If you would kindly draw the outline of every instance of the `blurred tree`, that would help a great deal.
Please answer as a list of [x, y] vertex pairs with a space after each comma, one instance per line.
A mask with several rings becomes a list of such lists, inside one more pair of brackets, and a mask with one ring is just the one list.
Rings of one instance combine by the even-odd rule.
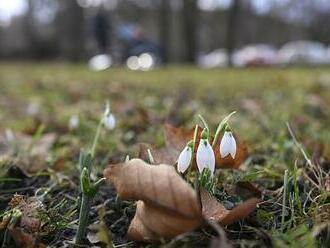
[[98, 44], [99, 52], [103, 53], [107, 53], [110, 51], [108, 51], [111, 45], [111, 41], [109, 33], [111, 32], [110, 12], [106, 11], [104, 7], [102, 5], [98, 10], [96, 15], [94, 16], [93, 23], [93, 31], [97, 44]]
[[198, 22], [198, 13], [197, 0], [183, 0], [183, 30], [185, 49], [186, 49], [185, 54], [185, 62], [194, 63], [196, 62], [197, 44], [197, 38], [196, 33]]
[[32, 57], [36, 56], [37, 52], [37, 36], [35, 30], [35, 23], [34, 19], [35, 7], [35, 0], [28, 0], [28, 6], [26, 16], [25, 29], [25, 34], [27, 41], [28, 52], [31, 57]]
[[238, 25], [239, 14], [240, 6], [240, 0], [233, 0], [230, 8], [228, 12], [227, 24], [226, 45], [228, 60], [228, 65], [230, 68], [233, 64], [233, 53], [236, 46], [237, 31]]
[[58, 40], [61, 53], [62, 56], [72, 61], [77, 61], [83, 59], [85, 54], [85, 30], [84, 9], [78, 4], [76, 0], [59, 0], [59, 8], [56, 19], [57, 33]]
[[324, 24], [329, 24], [330, 22], [330, 12], [328, 11], [319, 11], [317, 14], [317, 18], [316, 18], [310, 22], [312, 23], [309, 26], [309, 32], [311, 39], [315, 40], [319, 40], [326, 44], [329, 44], [330, 42], [330, 33], [329, 26]]
[[170, 26], [169, 20], [171, 13], [171, 11], [170, 0], [160, 0], [159, 15], [159, 39], [162, 50], [162, 62], [166, 64], [168, 61], [170, 42], [170, 36], [169, 38]]

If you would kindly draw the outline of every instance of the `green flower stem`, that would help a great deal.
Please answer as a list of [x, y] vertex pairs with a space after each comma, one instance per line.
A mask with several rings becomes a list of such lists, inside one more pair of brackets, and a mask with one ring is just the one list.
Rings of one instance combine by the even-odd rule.
[[192, 172], [192, 168], [194, 159], [195, 159], [194, 154], [196, 146], [198, 131], [199, 126], [197, 124], [195, 127], [193, 140], [192, 149], [192, 156], [189, 167], [187, 175], [187, 178], [189, 178]]
[[9, 241], [10, 243], [11, 237], [9, 231], [9, 230], [7, 227], [4, 233], [3, 240], [1, 248], [5, 248], [8, 247]]
[[103, 123], [104, 119], [104, 117], [103, 115], [98, 125], [94, 139], [93, 144], [91, 150], [91, 154], [93, 158], [95, 153], [95, 152], [99, 139]]
[[237, 112], [235, 111], [232, 112], [228, 115], [220, 122], [218, 126], [212, 143], [212, 147], [214, 148], [217, 143], [218, 140], [221, 133], [224, 132], [225, 129], [227, 125], [227, 123], [231, 117], [233, 115]]
[[199, 114], [198, 116], [202, 122], [204, 126], [204, 127], [207, 131], [209, 134], [210, 130], [209, 127], [206, 121], [203, 116]]
[[[193, 153], [196, 147], [197, 138], [198, 132], [198, 127], [200, 126], [196, 125], [195, 127], [193, 141], [193, 149], [192, 147]], [[192, 161], [191, 162], [192, 164]]]
[[197, 199], [199, 204], [200, 204], [201, 209], [202, 208], [202, 204], [200, 192], [200, 184], [198, 176], [195, 177], [194, 185], [195, 191], [197, 195]]
[[89, 219], [89, 215], [92, 199], [93, 198], [83, 193], [80, 207], [79, 220], [78, 228], [75, 242], [76, 244], [80, 244], [84, 243], [84, 239], [86, 236], [86, 229], [88, 225]]

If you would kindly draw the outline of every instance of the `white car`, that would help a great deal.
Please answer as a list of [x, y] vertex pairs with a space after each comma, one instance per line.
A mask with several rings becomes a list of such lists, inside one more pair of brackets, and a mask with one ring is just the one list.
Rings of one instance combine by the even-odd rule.
[[233, 61], [235, 66], [238, 67], [262, 65], [272, 65], [277, 63], [277, 52], [275, 48], [270, 45], [266, 44], [253, 44], [244, 47], [240, 49], [235, 53], [234, 52]]
[[328, 57], [327, 48], [324, 44], [316, 41], [293, 41], [286, 44], [280, 49], [278, 53], [278, 57], [279, 63], [284, 64], [328, 64], [330, 61]]
[[227, 54], [226, 49], [222, 48], [219, 48], [207, 54], [199, 56], [198, 61], [198, 65], [202, 67], [203, 68], [209, 68], [226, 67], [227, 65]]

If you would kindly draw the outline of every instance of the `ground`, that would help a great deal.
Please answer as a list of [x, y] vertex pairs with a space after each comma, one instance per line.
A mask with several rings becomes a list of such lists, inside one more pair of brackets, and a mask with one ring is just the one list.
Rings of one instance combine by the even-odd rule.
[[[41, 237], [43, 243], [59, 247], [69, 243], [74, 237], [77, 220], [76, 208], [79, 191], [78, 159], [80, 150], [91, 147], [95, 132], [106, 101], [110, 99], [111, 109], [118, 122], [114, 130], [102, 130], [96, 153], [96, 161], [93, 174], [100, 177], [106, 165], [124, 161], [127, 154], [132, 158], [138, 156], [138, 143], [145, 142], [160, 146], [164, 145], [163, 126], [165, 122], [178, 126], [190, 128], [199, 123], [197, 115], [202, 114], [213, 130], [221, 119], [235, 109], [238, 113], [229, 121], [235, 133], [248, 144], [249, 155], [239, 171], [225, 170], [220, 171], [223, 180], [234, 182], [242, 180], [251, 182], [263, 191], [262, 202], [250, 217], [237, 224], [223, 227], [231, 243], [236, 247], [269, 246], [287, 246], [326, 247], [330, 241], [329, 213], [330, 167], [330, 68], [262, 68], [203, 70], [187, 67], [172, 66], [147, 72], [130, 71], [118, 68], [100, 72], [90, 72], [85, 65], [58, 64], [2, 63], [0, 69], [0, 164], [1, 168], [0, 189], [0, 208], [2, 214], [10, 209], [8, 203], [15, 193], [26, 196], [39, 196], [45, 206], [46, 224], [52, 228]], [[93, 203], [90, 219], [91, 224], [103, 219], [106, 225], [105, 229], [110, 230], [115, 247], [135, 247], [142, 244], [128, 240], [125, 234], [135, 210], [135, 203], [118, 199], [112, 185], [106, 184], [101, 187]], [[168, 247], [180, 247], [207, 246], [215, 233], [209, 226], [181, 237], [148, 245], [154, 248], [164, 244]], [[79, 116], [79, 127], [68, 126], [72, 116]], [[89, 231], [89, 240], [99, 245], [97, 236]], [[283, 187], [285, 169], [289, 171], [287, 181]], [[8, 240], [7, 247], [15, 247], [13, 240]], [[286, 192], [286, 198], [284, 202], [282, 192]], [[5, 236], [2, 230], [1, 239]], [[283, 201], [287, 206], [283, 209]]]

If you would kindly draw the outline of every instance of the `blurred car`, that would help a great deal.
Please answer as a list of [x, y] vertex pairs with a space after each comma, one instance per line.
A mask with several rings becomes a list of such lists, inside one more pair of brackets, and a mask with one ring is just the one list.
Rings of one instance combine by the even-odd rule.
[[201, 55], [198, 58], [198, 65], [202, 67], [203, 68], [209, 68], [226, 67], [227, 65], [228, 58], [226, 49], [222, 48], [219, 48], [207, 54]]
[[327, 55], [327, 49], [325, 45], [319, 42], [315, 41], [306, 41], [303, 40], [299, 41], [293, 41], [286, 44], [279, 50], [278, 55], [278, 59], [279, 63], [284, 64], [328, 64], [330, 61]]
[[273, 47], [269, 45], [265, 44], [253, 44], [244, 47], [234, 53], [233, 58], [233, 62], [236, 67], [252, 66], [265, 65], [272, 65], [277, 63], [277, 50]]

